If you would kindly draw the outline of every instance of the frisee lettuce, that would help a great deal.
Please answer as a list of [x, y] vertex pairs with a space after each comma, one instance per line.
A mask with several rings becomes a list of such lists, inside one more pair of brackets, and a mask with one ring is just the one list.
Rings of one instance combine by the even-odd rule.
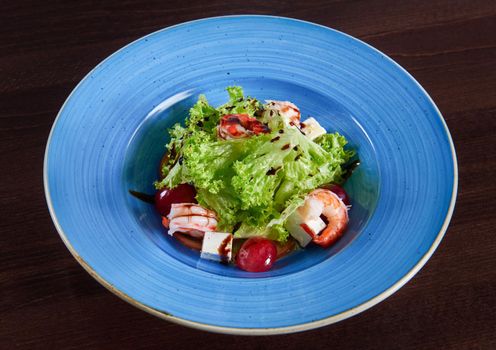
[[[199, 204], [215, 211], [219, 218], [218, 230], [234, 231], [235, 237], [242, 238], [254, 236], [263, 236], [280, 241], [285, 241], [289, 235], [283, 224], [288, 216], [302, 204], [306, 194], [321, 185], [333, 182], [340, 182], [343, 174], [342, 166], [354, 155], [353, 151], [345, 149], [346, 139], [338, 133], [324, 135], [313, 141], [301, 133], [296, 127], [286, 126], [279, 115], [272, 113], [269, 122], [260, 102], [253, 98], [245, 97], [240, 87], [228, 87], [229, 102], [217, 108], [211, 106], [203, 94], [191, 109], [184, 126], [177, 124], [170, 129], [170, 140], [166, 147], [170, 155], [167, 162], [163, 162], [162, 175], [163, 179], [155, 183], [157, 190], [164, 187], [173, 188], [182, 183], [192, 183], [197, 190], [197, 199]], [[267, 121], [271, 129], [271, 133], [240, 139], [222, 140], [217, 137], [217, 126], [221, 115], [243, 113]]]
[[219, 107], [218, 111], [220, 115], [235, 114], [247, 114], [252, 117], [256, 115], [257, 111], [262, 112], [262, 106], [260, 102], [256, 99], [249, 97], [244, 97], [243, 91], [241, 87], [237, 86], [231, 86], [226, 89], [228, 93], [229, 97], [229, 102]]

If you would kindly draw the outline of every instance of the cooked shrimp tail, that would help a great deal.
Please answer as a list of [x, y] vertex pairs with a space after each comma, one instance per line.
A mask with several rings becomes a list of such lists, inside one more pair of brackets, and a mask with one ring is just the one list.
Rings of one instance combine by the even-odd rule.
[[265, 125], [255, 118], [251, 117], [247, 114], [231, 114], [222, 116], [220, 123], [217, 130], [219, 137], [223, 139], [233, 139], [250, 137], [251, 136], [270, 132], [270, 129]]
[[328, 247], [337, 241], [343, 234], [347, 226], [349, 220], [348, 215], [348, 208], [338, 196], [330, 190], [322, 189], [318, 189], [311, 192], [309, 196], [321, 202], [323, 206], [321, 217], [322, 217], [327, 221], [327, 225], [323, 231], [313, 237], [313, 242], [323, 247]]

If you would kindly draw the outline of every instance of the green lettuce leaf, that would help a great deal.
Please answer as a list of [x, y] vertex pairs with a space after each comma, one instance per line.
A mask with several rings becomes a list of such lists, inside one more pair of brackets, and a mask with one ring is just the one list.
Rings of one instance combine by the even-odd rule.
[[190, 108], [188, 117], [185, 122], [186, 126], [184, 127], [177, 123], [169, 130], [170, 140], [166, 147], [168, 156], [166, 161], [162, 163], [160, 171], [163, 179], [160, 181], [156, 181], [154, 185], [158, 189], [165, 187], [173, 188], [181, 183], [186, 182], [184, 168], [178, 161], [183, 159], [184, 149], [184, 145], [192, 138], [196, 139], [201, 138], [208, 141], [216, 140], [216, 129], [219, 119], [219, 113], [214, 107], [210, 105], [204, 95], [200, 95], [196, 104]]
[[210, 105], [204, 95], [200, 95], [199, 99], [195, 105], [190, 109], [189, 116], [186, 121], [186, 126], [189, 131], [193, 134], [198, 131], [203, 131], [207, 133], [211, 138], [215, 138], [216, 134], [216, 130], [220, 117], [219, 113], [216, 108]]
[[233, 227], [239, 222], [240, 203], [235, 194], [227, 190], [223, 191], [220, 193], [215, 194], [205, 189], [199, 189], [196, 198], [199, 204], [216, 212], [219, 218], [218, 230], [228, 232], [232, 232]]
[[315, 143], [321, 146], [325, 150], [332, 156], [333, 160], [337, 161], [341, 164], [348, 162], [355, 154], [355, 150], [350, 150], [344, 149], [348, 142], [345, 137], [341, 135], [337, 132], [331, 134], [325, 134], [319, 137], [315, 141]]
[[249, 97], [244, 97], [243, 91], [241, 87], [237, 86], [231, 86], [226, 89], [229, 95], [229, 102], [219, 107], [217, 110], [220, 115], [237, 114], [247, 114], [252, 117], [253, 117], [261, 113], [262, 104], [256, 99]]
[[229, 140], [216, 140], [212, 141], [206, 133], [200, 131], [186, 139], [183, 148], [183, 164], [186, 169], [184, 173], [184, 180], [193, 183], [197, 189], [204, 189], [212, 193], [216, 194], [228, 188], [229, 184], [228, 180], [232, 177], [234, 173], [232, 165], [235, 161], [251, 150], [247, 146], [248, 144], [239, 139]]

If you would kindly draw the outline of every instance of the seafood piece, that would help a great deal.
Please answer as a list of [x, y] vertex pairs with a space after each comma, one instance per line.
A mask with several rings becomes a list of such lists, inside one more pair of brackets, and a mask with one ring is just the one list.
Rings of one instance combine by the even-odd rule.
[[319, 200], [308, 195], [303, 205], [299, 207], [296, 211], [289, 216], [286, 223], [286, 227], [290, 233], [298, 242], [300, 246], [304, 247], [310, 243], [314, 236], [318, 235], [326, 226], [325, 222], [320, 217], [324, 208], [324, 204]]
[[231, 139], [244, 138], [264, 133], [269, 133], [270, 129], [265, 125], [255, 118], [251, 117], [247, 114], [229, 114], [221, 117], [219, 125], [217, 131], [219, 137], [226, 140]]
[[297, 106], [292, 103], [288, 101], [284, 101], [266, 100], [267, 105], [265, 109], [269, 111], [269, 115], [271, 115], [270, 111], [274, 111], [278, 112], [281, 116], [286, 125], [295, 126], [299, 128], [301, 115], [300, 111]]
[[190, 216], [194, 215], [199, 216], [203, 216], [212, 218], [217, 219], [217, 215], [214, 211], [204, 208], [198, 204], [192, 203], [173, 203], [171, 207], [170, 213], [168, 215], [168, 219], [171, 220], [176, 217], [185, 216]]
[[327, 222], [326, 228], [318, 235], [313, 237], [313, 242], [323, 247], [328, 247], [337, 241], [342, 235], [347, 226], [349, 220], [348, 215], [348, 208], [340, 198], [332, 191], [324, 189], [316, 189], [310, 193], [310, 196], [320, 201], [324, 204], [322, 214]]
[[305, 246], [311, 241], [323, 247], [328, 247], [338, 240], [342, 235], [348, 224], [348, 208], [338, 196], [330, 190], [324, 189], [316, 189], [309, 194], [306, 199], [304, 204], [293, 213], [287, 220], [286, 226], [291, 235], [299, 242], [301, 246]]
[[202, 216], [194, 215], [188, 216], [182, 216], [176, 217], [170, 220], [169, 225], [169, 235], [172, 235], [176, 232], [180, 232], [188, 234], [193, 237], [203, 237], [205, 232], [210, 231], [216, 231], [218, 221], [214, 218]]
[[170, 221], [167, 217], [163, 216], [162, 217], [162, 224], [165, 228], [169, 228], [169, 223]]

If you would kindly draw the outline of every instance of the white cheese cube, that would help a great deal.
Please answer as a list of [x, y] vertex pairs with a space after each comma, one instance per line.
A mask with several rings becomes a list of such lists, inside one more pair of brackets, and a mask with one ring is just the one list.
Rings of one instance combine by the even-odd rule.
[[326, 134], [326, 130], [312, 117], [311, 117], [302, 122], [301, 125], [301, 129], [304, 134], [308, 137], [313, 140], [320, 136]]
[[231, 233], [215, 232], [205, 232], [202, 245], [201, 254], [201, 258], [211, 260], [217, 261], [226, 262], [230, 261], [232, 257], [232, 247], [233, 237]]
[[299, 242], [300, 246], [304, 247], [310, 243], [314, 237], [320, 233], [326, 226], [325, 222], [318, 216], [314, 217], [304, 217], [302, 213], [304, 208], [299, 208], [289, 216], [286, 222], [285, 227], [294, 238]]
[[312, 236], [316, 236], [320, 234], [326, 227], [327, 226], [325, 222], [319, 217], [312, 217], [314, 218], [307, 219], [305, 223], [300, 225], [303, 228], [308, 232], [311, 232]]
[[304, 205], [303, 205], [297, 209], [300, 213], [302, 218], [306, 218], [319, 217], [322, 213], [324, 208], [324, 204], [323, 202], [312, 197], [306, 197]]

